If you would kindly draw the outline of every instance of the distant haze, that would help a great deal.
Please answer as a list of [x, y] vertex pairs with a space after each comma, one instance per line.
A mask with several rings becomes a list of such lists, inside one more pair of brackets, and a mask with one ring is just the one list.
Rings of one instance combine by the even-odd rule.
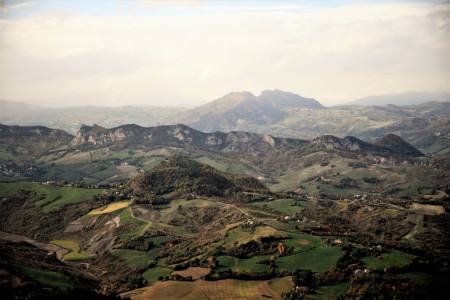
[[450, 92], [450, 42], [450, 4], [445, 1], [222, 1], [19, 1], [0, 1], [0, 100], [21, 101], [32, 104], [57, 107], [86, 105], [109, 106], [139, 105], [170, 106], [196, 106], [219, 98], [232, 91], [249, 91], [255, 94], [267, 89], [281, 89], [317, 100], [326, 105], [343, 103], [373, 95], [400, 94], [407, 91], [434, 92]]

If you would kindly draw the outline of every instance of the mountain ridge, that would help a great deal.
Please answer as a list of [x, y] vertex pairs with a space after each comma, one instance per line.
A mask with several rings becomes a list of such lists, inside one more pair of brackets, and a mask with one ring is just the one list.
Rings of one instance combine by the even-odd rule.
[[32, 138], [38, 137], [42, 138], [42, 132], [46, 132], [50, 141], [56, 131], [62, 138], [61, 145], [70, 141], [71, 147], [77, 147], [113, 145], [120, 148], [143, 146], [191, 146], [226, 152], [243, 152], [257, 155], [280, 151], [287, 151], [305, 149], [309, 152], [328, 151], [373, 152], [385, 155], [395, 155], [417, 157], [424, 156], [421, 152], [399, 137], [392, 134], [383, 142], [369, 143], [352, 136], [341, 138], [330, 135], [325, 135], [310, 141], [297, 139], [275, 137], [270, 135], [236, 131], [226, 133], [218, 131], [211, 133], [202, 132], [182, 124], [153, 127], [144, 127], [134, 124], [124, 125], [108, 129], [95, 124], [91, 126], [83, 125], [75, 137], [61, 130], [54, 130], [39, 126], [39, 132], [33, 127], [26, 127], [1, 125], [0, 137], [7, 137], [8, 133], [14, 130], [16, 139], [21, 140], [21, 131]]
[[409, 92], [395, 94], [375, 95], [362, 98], [351, 101], [345, 104], [350, 105], [386, 105], [390, 104], [397, 105], [418, 105], [429, 102], [450, 102], [450, 92], [419, 92], [411, 91]]

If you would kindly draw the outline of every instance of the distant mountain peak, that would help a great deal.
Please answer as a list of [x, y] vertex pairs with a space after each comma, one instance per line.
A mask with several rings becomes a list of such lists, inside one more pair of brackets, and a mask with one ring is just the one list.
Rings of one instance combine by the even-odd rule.
[[397, 94], [375, 95], [355, 100], [347, 103], [351, 105], [355, 105], [372, 106], [377, 105], [381, 106], [390, 104], [398, 106], [413, 105], [418, 105], [423, 103], [432, 102], [450, 102], [450, 92], [417, 92], [411, 91], [406, 93]]
[[229, 93], [221, 98], [183, 113], [180, 119], [182, 122], [199, 130], [206, 131], [218, 131], [216, 130], [230, 131], [238, 128], [246, 130], [250, 126], [256, 126], [276, 123], [288, 115], [288, 111], [294, 108], [321, 109], [325, 108], [316, 100], [311, 98], [305, 98], [295, 94], [276, 89], [277, 90], [265, 90], [257, 97], [251, 93], [246, 91]]

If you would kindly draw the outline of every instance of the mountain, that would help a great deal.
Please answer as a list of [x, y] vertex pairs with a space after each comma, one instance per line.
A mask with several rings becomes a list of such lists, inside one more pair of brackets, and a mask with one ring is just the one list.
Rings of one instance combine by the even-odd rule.
[[397, 94], [382, 95], [376, 96], [371, 96], [355, 100], [348, 103], [350, 105], [362, 105], [369, 106], [378, 105], [380, 106], [389, 104], [400, 105], [416, 105], [428, 102], [450, 102], [450, 92], [405, 92], [407, 93]]
[[300, 147], [308, 142], [303, 140], [272, 137], [268, 135], [243, 132], [235, 132], [225, 133], [221, 132], [207, 133], [201, 132], [182, 124], [177, 125], [150, 127], [145, 128], [137, 125], [125, 125], [109, 129], [97, 125], [91, 126], [82, 126], [76, 136], [70, 143], [75, 146], [83, 146], [87, 147], [92, 146], [112, 145], [120, 150], [129, 147], [140, 147], [168, 146], [179, 147], [192, 146], [207, 149], [227, 152], [234, 151], [249, 153], [256, 155], [269, 153], [276, 150], [295, 147]]
[[108, 129], [96, 125], [92, 126], [83, 126], [71, 143], [76, 146], [91, 145], [112, 145], [120, 149], [128, 147], [147, 146], [193, 146], [205, 149], [229, 152], [240, 152], [255, 155], [269, 155], [279, 151], [297, 150], [301, 152], [338, 151], [361, 152], [370, 152], [391, 155], [398, 155], [416, 157], [424, 155], [399, 137], [392, 134], [383, 143], [383, 139], [377, 143], [372, 144], [351, 136], [343, 138], [328, 135], [319, 137], [311, 141], [274, 137], [269, 135], [240, 132], [222, 133], [224, 132], [205, 133], [191, 128], [182, 124], [177, 125], [144, 128], [137, 125], [126, 125]]
[[401, 106], [390, 104], [382, 106], [343, 105], [324, 108], [319, 102], [286, 92], [276, 90], [263, 92], [258, 97], [248, 92], [240, 92], [230, 93], [212, 102], [193, 109], [154, 107], [121, 107], [117, 108], [99, 107], [47, 108], [12, 102], [0, 101], [0, 119], [3, 124], [22, 125], [39, 125], [66, 130], [75, 135], [82, 124], [97, 124], [105, 128], [114, 128], [127, 124], [136, 124], [142, 127], [166, 125], [179, 123], [186, 124], [194, 129], [206, 132], [220, 131], [225, 132], [242, 131], [281, 137], [311, 140], [323, 135], [333, 135], [341, 138], [352, 136], [368, 141], [375, 141], [390, 133], [396, 134], [415, 147], [419, 147], [422, 152], [441, 155], [447, 153], [450, 146], [449, 132], [450, 112], [449, 102], [429, 102], [416, 105]]
[[216, 130], [229, 131], [244, 128], [248, 126], [256, 126], [272, 124], [281, 120], [289, 114], [288, 110], [292, 108], [299, 108], [320, 109], [324, 108], [318, 101], [309, 98], [305, 98], [295, 94], [278, 90], [272, 91], [268, 90], [263, 92], [257, 97], [249, 92], [236, 92], [230, 93], [219, 99], [188, 111], [181, 114], [179, 121], [199, 130], [211, 132]]
[[171, 124], [170, 120], [173, 120], [185, 108], [170, 107], [136, 106], [114, 107], [86, 106], [55, 108], [32, 105], [24, 103], [0, 100], [0, 120], [3, 124], [37, 126], [38, 125], [62, 129], [75, 134], [82, 124], [100, 124], [106, 127], [112, 127], [131, 123], [135, 123], [144, 126], [156, 126], [166, 124]]

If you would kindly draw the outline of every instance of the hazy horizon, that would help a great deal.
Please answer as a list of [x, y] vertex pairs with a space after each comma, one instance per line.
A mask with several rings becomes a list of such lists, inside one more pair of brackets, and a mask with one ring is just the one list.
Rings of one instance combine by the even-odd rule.
[[346, 103], [353, 100], [375, 95], [399, 94], [410, 91], [427, 92], [450, 92], [450, 42], [450, 3], [437, 1], [413, 1], [179, 1], [0, 1], [0, 99], [52, 107], [83, 106], [168, 106], [193, 107], [215, 100], [233, 91], [249, 91], [256, 95], [266, 89], [279, 89], [317, 100], [327, 106]]

